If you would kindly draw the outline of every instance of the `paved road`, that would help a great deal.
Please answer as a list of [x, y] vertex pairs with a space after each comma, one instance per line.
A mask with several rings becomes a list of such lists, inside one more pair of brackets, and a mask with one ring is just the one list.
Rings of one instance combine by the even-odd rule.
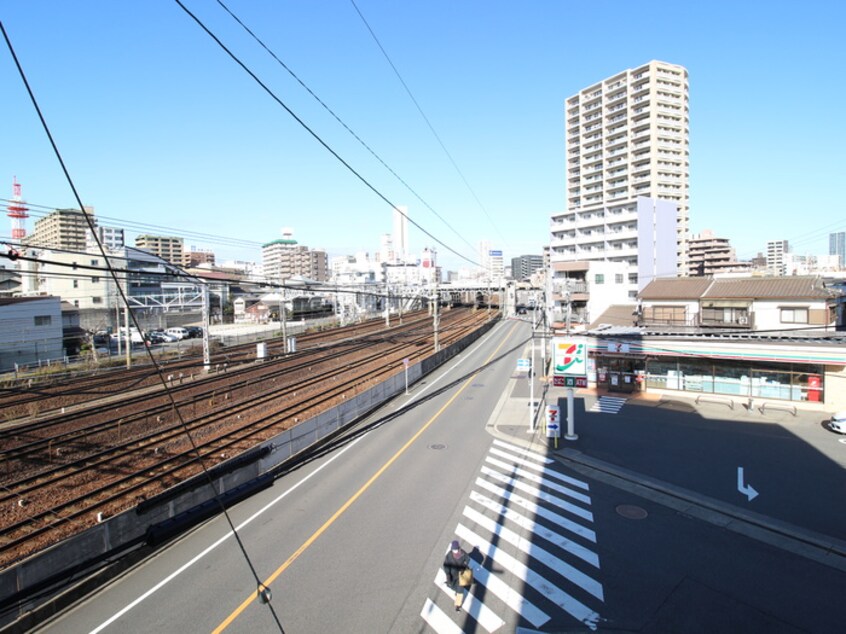
[[[655, 487], [656, 475], [672, 473], [685, 460], [666, 459], [664, 468], [650, 471], [658, 451], [629, 463], [611, 461], [633, 453], [616, 449], [599, 430], [627, 445], [619, 426], [640, 424], [632, 403], [624, 403], [618, 413], [582, 414], [579, 444], [548, 450], [546, 439], [529, 431], [527, 379], [513, 379], [517, 358], [527, 356], [528, 326], [508, 321], [498, 326], [477, 345], [374, 418], [374, 428], [280, 479], [272, 488], [233, 508], [232, 517], [257, 574], [251, 572], [221, 517], [204, 525], [43, 629], [48, 632], [145, 632], [184, 631], [273, 632], [283, 625], [286, 632], [662, 632], [838, 632], [846, 616], [842, 593], [846, 580], [842, 558], [828, 562], [782, 535], [782, 541], [763, 539], [762, 528], [673, 494], [673, 486]], [[451, 539], [458, 539], [471, 551], [477, 580], [457, 612], [444, 584], [440, 564]], [[721, 474], [708, 479], [698, 467], [686, 482], [694, 490], [702, 481], [716, 497], [722, 494]], [[269, 585], [272, 609], [253, 598], [257, 579]], [[676, 410], [665, 418], [665, 428], [680, 425]], [[767, 479], [761, 479], [761, 500], [772, 494]], [[472, 372], [490, 359], [502, 359], [479, 373]], [[592, 408], [595, 397], [580, 400], [582, 410]], [[748, 471], [758, 487], [757, 462]], [[651, 438], [661, 443], [660, 429]], [[643, 414], [644, 425], [655, 417]]]

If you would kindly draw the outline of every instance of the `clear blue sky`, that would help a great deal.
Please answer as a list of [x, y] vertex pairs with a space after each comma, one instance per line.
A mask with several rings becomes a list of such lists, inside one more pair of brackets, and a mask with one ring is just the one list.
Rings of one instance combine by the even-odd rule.
[[[355, 1], [466, 180], [468, 188], [409, 97], [349, 0], [226, 0], [226, 5], [436, 212], [437, 216], [377, 161], [213, 0], [182, 1], [308, 126], [392, 203], [408, 206], [410, 217], [448, 246], [475, 261], [478, 241], [488, 240], [508, 257], [540, 252], [549, 239], [549, 215], [565, 207], [564, 100], [591, 83], [654, 59], [684, 65], [690, 73], [691, 229], [695, 233], [707, 228], [732, 241], [740, 257], [752, 257], [768, 240], [789, 239], [798, 253], [827, 254], [829, 232], [846, 230], [843, 185], [846, 181], [846, 82], [846, 11], [842, 2], [476, 1]], [[150, 233], [185, 235], [186, 245], [215, 250], [219, 259], [260, 259], [259, 244], [279, 238], [281, 227], [292, 227], [299, 242], [335, 255], [378, 250], [380, 234], [391, 232], [391, 208], [343, 166], [250, 78], [172, 0], [116, 1], [5, 0], [0, 11], [4, 25], [82, 199], [108, 225], [125, 225], [131, 238], [148, 224]], [[2, 42], [0, 198], [10, 198], [13, 175], [23, 184], [25, 198], [32, 206], [71, 207], [77, 205], [6, 48]], [[454, 270], [464, 262], [413, 228], [412, 250], [436, 245], [442, 265]], [[9, 219], [3, 218], [0, 237], [10, 234]]]

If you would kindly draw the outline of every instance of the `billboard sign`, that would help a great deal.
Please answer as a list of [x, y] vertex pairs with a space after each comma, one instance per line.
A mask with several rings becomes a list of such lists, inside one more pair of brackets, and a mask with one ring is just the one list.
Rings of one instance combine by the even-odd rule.
[[586, 343], [562, 338], [553, 339], [553, 374], [567, 376], [586, 376], [587, 372], [587, 348]]

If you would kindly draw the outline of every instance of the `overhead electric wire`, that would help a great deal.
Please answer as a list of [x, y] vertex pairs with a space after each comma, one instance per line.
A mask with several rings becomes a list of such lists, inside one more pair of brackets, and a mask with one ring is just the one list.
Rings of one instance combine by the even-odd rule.
[[[129, 301], [126, 293], [120, 285], [116, 271], [112, 269], [109, 257], [94, 230], [95, 226], [90, 214], [85, 211], [85, 207], [62, 157], [32, 89], [1, 20], [0, 28], [17, 70], [63, 173], [72, 191], [79, 209], [85, 218], [115, 283], [124, 305], [129, 309]], [[214, 498], [227, 521], [244, 558], [249, 567], [257, 585], [257, 593], [262, 596], [266, 589], [261, 581], [231, 518], [216, 489], [203, 457], [193, 438], [162, 371], [161, 367], [150, 349], [145, 347], [148, 357], [155, 368], [164, 390], [192, 448]], [[267, 603], [280, 631], [284, 631], [272, 605]], [[133, 312], [129, 310], [135, 328], [140, 331], [140, 325]]]
[[[227, 246], [239, 246], [260, 248], [263, 244], [262, 242], [198, 232], [191, 230], [179, 229], [158, 225], [127, 220], [101, 215], [94, 213], [95, 219], [118, 223], [121, 229], [128, 228], [138, 232], [154, 230], [155, 231], [163, 231], [178, 234], [174, 237], [186, 237], [210, 241]], [[45, 217], [56, 211], [71, 211], [75, 213], [82, 213], [77, 210], [31, 203], [27, 201], [26, 205], [29, 210], [33, 211], [32, 216], [37, 217]], [[10, 203], [17, 202], [10, 199], [0, 198], [0, 203]]]
[[469, 191], [487, 218], [491, 225], [503, 241], [506, 241], [504, 237], [471, 186], [445, 145], [421, 107], [397, 68], [384, 48], [373, 30], [359, 9], [354, 0], [350, 0], [353, 6], [382, 53], [391, 67], [410, 98], [444, 152]]
[[458, 252], [428, 231], [417, 222], [410, 218], [343, 158], [309, 126], [251, 70], [195, 15], [179, 0], [173, 0], [211, 39], [238, 65], [305, 130], [352, 174], [383, 201], [426, 235], [453, 254], [475, 266], [481, 266], [479, 263]]
[[352, 136], [428, 209], [473, 250], [476, 248], [446, 220], [401, 177], [356, 133], [284, 62], [237, 16], [236, 16], [222, 0], [217, 0], [218, 4], [278, 63]]

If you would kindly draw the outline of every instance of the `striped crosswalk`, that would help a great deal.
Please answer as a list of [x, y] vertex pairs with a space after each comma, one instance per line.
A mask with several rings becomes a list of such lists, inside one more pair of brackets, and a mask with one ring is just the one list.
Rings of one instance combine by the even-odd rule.
[[604, 396], [600, 396], [590, 409], [590, 411], [617, 414], [626, 402], [627, 399], [622, 397]]
[[598, 611], [604, 600], [603, 588], [599, 578], [600, 564], [595, 548], [596, 539], [588, 484], [565, 474], [555, 462], [541, 454], [495, 439], [477, 478], [454, 534], [473, 557], [474, 584], [466, 595], [459, 613], [453, 607], [453, 594], [444, 584], [446, 574], [440, 569], [433, 580], [438, 590], [426, 600], [420, 615], [432, 630], [441, 634], [471, 630], [495, 632], [508, 623], [536, 628], [574, 626], [573, 619], [590, 629], [596, 629], [600, 619]]

